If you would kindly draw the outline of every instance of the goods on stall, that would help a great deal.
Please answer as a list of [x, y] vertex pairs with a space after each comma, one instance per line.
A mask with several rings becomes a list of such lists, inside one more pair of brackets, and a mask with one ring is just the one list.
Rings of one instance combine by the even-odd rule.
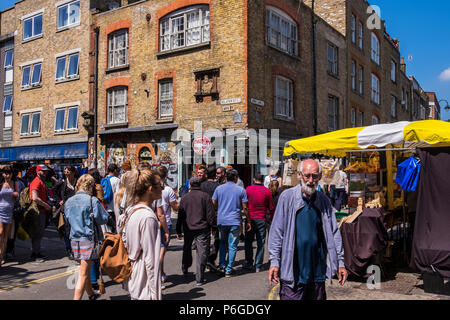
[[340, 176], [339, 173], [339, 162], [336, 158], [336, 160], [332, 159], [322, 159], [321, 158], [320, 163], [322, 167], [322, 173], [321, 184], [331, 185], [335, 185], [338, 184]]
[[295, 186], [298, 184], [297, 169], [300, 162], [298, 159], [287, 159], [284, 164], [283, 179], [283, 185], [290, 186]]

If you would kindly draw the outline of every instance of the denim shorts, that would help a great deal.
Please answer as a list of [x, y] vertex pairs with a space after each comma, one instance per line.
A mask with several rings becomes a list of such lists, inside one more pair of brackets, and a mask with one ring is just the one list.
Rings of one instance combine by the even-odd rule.
[[[165, 234], [165, 232], [163, 228], [161, 227], [160, 226], [161, 238], [161, 247], [163, 247], [167, 248], [168, 246], [168, 244], [164, 244]], [[169, 237], [170, 235], [170, 226], [168, 226], [169, 230]]]

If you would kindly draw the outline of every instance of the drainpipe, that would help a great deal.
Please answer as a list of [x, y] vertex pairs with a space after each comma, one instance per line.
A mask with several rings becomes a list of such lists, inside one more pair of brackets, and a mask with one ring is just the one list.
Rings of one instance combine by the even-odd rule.
[[316, 23], [315, 14], [314, 10], [315, 0], [312, 0], [312, 41], [312, 72], [313, 100], [313, 135], [317, 135], [318, 131], [317, 106], [317, 84], [316, 61]]
[[94, 128], [93, 132], [94, 138], [94, 168], [96, 168], [96, 170], [98, 166], [97, 161], [98, 163], [97, 154], [97, 138], [97, 112], [98, 90], [98, 55], [99, 51], [98, 47], [99, 41], [99, 27], [95, 27], [97, 28], [94, 28], [95, 38], [95, 49], [94, 72], [94, 101], [93, 105], [94, 109]]

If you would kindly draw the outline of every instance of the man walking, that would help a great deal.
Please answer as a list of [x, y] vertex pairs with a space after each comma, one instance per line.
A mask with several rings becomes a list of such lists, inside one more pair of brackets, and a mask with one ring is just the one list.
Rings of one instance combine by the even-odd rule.
[[203, 285], [205, 281], [204, 274], [210, 249], [211, 233], [211, 227], [216, 226], [216, 218], [214, 209], [211, 198], [207, 193], [201, 191], [200, 182], [199, 178], [195, 177], [190, 180], [190, 192], [181, 198], [178, 214], [178, 218], [176, 227], [177, 233], [177, 238], [181, 240], [183, 228], [184, 234], [184, 241], [182, 263], [182, 270], [185, 275], [188, 271], [188, 269], [192, 264], [192, 244], [195, 240], [197, 253], [196, 276], [197, 286]]
[[106, 209], [110, 216], [110, 220], [107, 225], [102, 225], [101, 228], [103, 232], [115, 232], [116, 227], [116, 223], [117, 223], [114, 211], [114, 197], [115, 193], [119, 190], [120, 186], [120, 178], [119, 180], [120, 172], [120, 168], [116, 164], [112, 163], [108, 165], [108, 173], [106, 177], [101, 180], [101, 184], [104, 192], [104, 196], [106, 207]]
[[344, 265], [344, 251], [340, 232], [337, 226], [335, 215], [329, 199], [322, 193], [316, 191], [322, 172], [320, 164], [314, 160], [309, 159], [300, 163], [298, 169], [298, 176], [300, 184], [283, 192], [279, 199], [270, 230], [268, 246], [270, 263], [269, 276], [269, 283], [280, 283], [280, 300], [326, 300], [325, 283], [326, 276], [330, 279], [337, 273], [340, 285], [344, 285], [347, 278], [347, 272]]
[[[248, 211], [246, 193], [244, 189], [236, 185], [238, 174], [236, 170], [233, 169], [226, 172], [227, 182], [224, 184], [217, 187], [212, 198], [215, 208], [218, 209], [218, 214], [217, 223], [220, 235], [220, 249], [219, 268], [225, 272], [225, 277], [231, 277], [233, 274], [233, 266], [237, 250], [239, 239], [241, 220], [241, 209], [243, 209], [248, 222], [247, 225], [247, 230], [251, 229], [250, 219]], [[225, 258], [228, 250], [228, 259]]]
[[[216, 168], [213, 166], [209, 166], [207, 169], [207, 180], [201, 183], [201, 190], [206, 193], [212, 198], [216, 189], [220, 184], [215, 180], [216, 174]], [[217, 269], [215, 262], [216, 261], [220, 246], [219, 232], [215, 225], [212, 229], [212, 236], [214, 239], [213, 245], [210, 249], [210, 254], [208, 258], [207, 267], [210, 270], [216, 271]], [[218, 211], [214, 210], [215, 216], [217, 221], [217, 212]]]
[[43, 262], [46, 257], [41, 253], [41, 241], [45, 230], [47, 215], [51, 213], [52, 208], [49, 204], [48, 194], [48, 190], [45, 184], [45, 182], [49, 169], [44, 165], [40, 165], [36, 167], [37, 176], [31, 183], [29, 188], [30, 192], [30, 198], [35, 201], [38, 207], [39, 211], [39, 227], [37, 230], [36, 234], [32, 235], [31, 239], [32, 241], [32, 251], [31, 260], [37, 262]]
[[225, 172], [227, 170], [223, 167], [221, 166], [216, 169], [216, 181], [221, 185], [226, 183], [226, 179]]
[[271, 191], [263, 185], [264, 177], [260, 172], [254, 176], [254, 184], [246, 189], [251, 226], [251, 230], [245, 232], [245, 262], [243, 267], [249, 270], [253, 270], [253, 241], [256, 235], [257, 247], [255, 261], [255, 271], [260, 273], [264, 255], [264, 249], [266, 234], [266, 215], [268, 211], [272, 217], [274, 212], [274, 208]]

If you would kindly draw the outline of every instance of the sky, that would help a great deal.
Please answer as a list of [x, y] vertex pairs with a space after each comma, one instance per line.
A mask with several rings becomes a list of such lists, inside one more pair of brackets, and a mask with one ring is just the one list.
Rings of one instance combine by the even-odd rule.
[[[450, 0], [369, 0], [370, 4], [379, 6], [381, 18], [386, 21], [387, 32], [394, 38], [398, 38], [400, 42], [400, 53], [407, 63], [406, 72], [408, 76], [412, 75], [417, 79], [424, 90], [436, 92], [438, 100], [446, 99], [450, 107]], [[441, 116], [442, 120], [450, 119], [450, 110], [445, 110], [446, 102], [441, 100]], [[8, 8], [14, 4], [15, 0], [0, 0], [0, 10]]]

